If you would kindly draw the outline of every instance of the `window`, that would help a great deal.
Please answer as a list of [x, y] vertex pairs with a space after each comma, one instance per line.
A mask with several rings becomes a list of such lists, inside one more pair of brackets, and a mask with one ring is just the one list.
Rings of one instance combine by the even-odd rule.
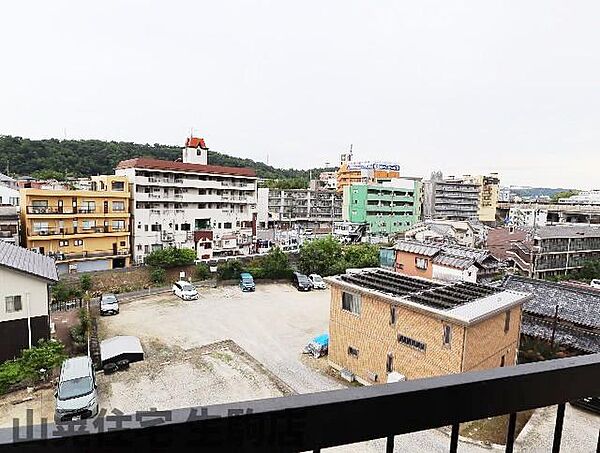
[[89, 230], [95, 228], [96, 224], [96, 221], [94, 220], [83, 220], [82, 223], [82, 228], [85, 230]]
[[113, 211], [119, 212], [123, 212], [125, 209], [125, 202], [123, 201], [113, 201], [112, 203], [112, 207]]
[[504, 332], [507, 333], [510, 329], [510, 310], [506, 312], [505, 311], [505, 315]]
[[65, 247], [69, 245], [69, 241], [67, 240], [59, 240], [59, 246], [61, 247]]
[[161, 231], [161, 225], [159, 224], [155, 224], [151, 225], [151, 231]]
[[33, 225], [33, 231], [36, 233], [43, 232], [41, 231], [47, 232], [49, 227], [49, 223], [47, 222], [34, 222]]
[[502, 355], [501, 358], [500, 367], [504, 367], [505, 365], [505, 355]]
[[446, 347], [450, 347], [451, 343], [452, 334], [452, 330], [450, 325], [444, 324], [443, 327], [443, 345]]
[[417, 269], [426, 270], [427, 270], [428, 266], [428, 260], [425, 258], [415, 257], [415, 266]]
[[231, 229], [232, 227], [232, 223], [230, 222], [226, 222], [223, 224], [223, 228], [226, 229]]
[[404, 344], [420, 351], [425, 352], [426, 348], [426, 344], [403, 335], [399, 334], [397, 336], [398, 342]]
[[95, 212], [96, 207], [95, 202], [96, 201], [83, 201], [82, 204], [81, 212]]
[[348, 349], [348, 355], [349, 355], [355, 358], [358, 358], [359, 352], [359, 350], [351, 346], [349, 346]]
[[148, 229], [148, 225], [146, 225], [148, 224], [144, 225], [144, 231], [146, 231], [147, 233]]
[[181, 231], [190, 231], [191, 229], [191, 224], [187, 223], [183, 223], [182, 225], [181, 223]]
[[75, 240], [73, 242], [74, 247], [75, 246], [83, 246], [83, 240], [79, 239]]
[[118, 231], [125, 230], [125, 221], [123, 220], [113, 220], [112, 223], [112, 229]]
[[137, 251], [141, 251], [142, 250], [142, 246], [141, 244], [137, 244], [136, 247]]
[[386, 364], [386, 372], [389, 373], [393, 372], [393, 355], [392, 353], [388, 353], [387, 355]]
[[390, 325], [394, 325], [396, 322], [396, 307], [392, 305], [390, 305]]
[[126, 241], [120, 241], [120, 245], [121, 247], [125, 247], [126, 245]]
[[149, 245], [144, 245], [144, 253], [148, 254], [149, 252], [150, 254], [150, 249]]
[[342, 292], [342, 309], [358, 315], [360, 315], [360, 304], [361, 300], [359, 295], [357, 295], [345, 292]]
[[6, 312], [9, 313], [20, 311], [22, 310], [22, 304], [21, 297], [20, 295], [16, 295], [14, 296], [6, 296], [5, 299], [5, 304]]
[[124, 191], [124, 182], [122, 181], [113, 181], [111, 184], [112, 191]]

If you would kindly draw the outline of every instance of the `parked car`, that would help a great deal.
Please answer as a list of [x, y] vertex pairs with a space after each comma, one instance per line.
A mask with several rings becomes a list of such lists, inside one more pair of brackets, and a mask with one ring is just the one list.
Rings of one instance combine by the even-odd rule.
[[251, 274], [246, 272], [240, 274], [240, 288], [241, 288], [243, 292], [251, 291], [255, 291], [255, 283]]
[[188, 282], [182, 280], [174, 283], [172, 288], [173, 294], [180, 298], [184, 300], [196, 300], [199, 298], [199, 294], [194, 286]]
[[600, 397], [587, 397], [574, 401], [572, 401], [571, 404], [596, 413], [600, 415]]
[[317, 274], [310, 274], [309, 277], [312, 283], [314, 289], [326, 289], [327, 287], [325, 282], [321, 276]]
[[600, 279], [593, 279], [592, 281], [591, 279], [590, 285], [591, 287], [600, 289]]
[[90, 358], [85, 356], [68, 359], [64, 361], [61, 368], [58, 386], [55, 395], [56, 406], [55, 411], [55, 422], [58, 423], [94, 417], [98, 413], [97, 388], [92, 362]]
[[310, 279], [305, 275], [301, 273], [297, 272], [294, 272], [293, 281], [294, 286], [299, 290], [297, 291], [310, 291], [312, 288], [312, 283]]
[[325, 333], [318, 336], [311, 340], [304, 349], [302, 353], [312, 354], [316, 359], [328, 353], [329, 334]]
[[119, 313], [119, 302], [115, 294], [110, 293], [106, 293], [101, 296], [100, 303], [100, 315], [110, 315]]

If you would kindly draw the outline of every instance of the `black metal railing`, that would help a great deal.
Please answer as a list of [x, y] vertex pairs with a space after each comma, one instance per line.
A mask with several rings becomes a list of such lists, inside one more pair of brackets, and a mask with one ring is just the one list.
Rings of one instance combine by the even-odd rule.
[[552, 451], [560, 451], [565, 402], [600, 393], [600, 354], [594, 354], [489, 370], [450, 375], [391, 384], [185, 409], [138, 413], [134, 415], [115, 415], [70, 423], [58, 428], [53, 425], [29, 427], [18, 426], [0, 431], [0, 450], [5, 451], [59, 451], [119, 452], [164, 450], [182, 452], [234, 451], [239, 452], [272, 451], [318, 451], [323, 448], [383, 438], [387, 439], [386, 451], [393, 451], [394, 436], [438, 427], [452, 426], [451, 435], [448, 443], [450, 452], [457, 452], [459, 423], [508, 414], [509, 418], [506, 452], [513, 452], [516, 417], [517, 412], [558, 404]]

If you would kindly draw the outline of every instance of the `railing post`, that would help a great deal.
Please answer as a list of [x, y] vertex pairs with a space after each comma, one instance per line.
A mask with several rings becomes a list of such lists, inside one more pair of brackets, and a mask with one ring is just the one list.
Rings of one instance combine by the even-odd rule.
[[388, 436], [386, 440], [386, 453], [393, 453], [394, 447], [394, 437], [396, 436]]
[[450, 453], [455, 453], [457, 452], [458, 444], [459, 430], [460, 424], [456, 423], [457, 424], [452, 425], [451, 437], [450, 448]]
[[555, 453], [559, 453], [560, 451], [561, 441], [563, 428], [565, 408], [565, 403], [560, 403], [557, 408], [556, 425], [555, 423], [554, 438], [552, 452]]
[[506, 441], [506, 446], [505, 453], [513, 453], [515, 436], [516, 422], [516, 418], [517, 414], [512, 412], [509, 416], [509, 420], [508, 425]]

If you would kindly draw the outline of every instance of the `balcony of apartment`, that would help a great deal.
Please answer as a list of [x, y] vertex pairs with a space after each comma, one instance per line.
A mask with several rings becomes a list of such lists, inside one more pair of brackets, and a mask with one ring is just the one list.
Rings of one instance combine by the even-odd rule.
[[26, 206], [26, 213], [29, 215], [41, 218], [52, 218], [64, 216], [103, 216], [108, 215], [112, 216], [116, 215], [129, 217], [129, 213], [125, 207], [121, 208], [115, 208], [111, 206], [107, 207], [69, 207], [49, 206]]
[[[400, 451], [396, 442], [403, 443], [402, 435], [432, 429], [448, 426], [447, 450], [452, 453], [459, 451], [459, 431], [461, 423], [504, 415], [508, 415], [505, 452], [514, 452], [518, 412], [557, 405], [553, 431], [539, 433], [540, 450], [558, 452], [566, 445], [563, 435], [567, 402], [600, 393], [600, 353], [482, 371], [477, 371], [395, 383], [200, 407], [183, 408], [133, 414], [103, 415], [94, 420], [84, 420], [62, 425], [62, 430], [52, 426], [16, 426], [11, 429], [0, 430], [0, 448], [7, 452], [20, 451], [74, 451], [126, 453], [133, 451], [215, 452], [220, 451], [252, 452], [273, 451], [319, 451], [326, 448], [380, 439], [383, 452]], [[600, 445], [600, 438], [586, 439], [587, 444]], [[364, 446], [357, 444], [354, 449], [359, 452]]]
[[127, 225], [123, 227], [99, 226], [88, 228], [60, 228], [56, 227], [37, 229], [27, 228], [27, 237], [32, 240], [49, 239], [55, 239], [58, 237], [75, 237], [73, 238], [84, 237], [123, 236], [129, 234], [129, 229]]
[[47, 256], [54, 258], [58, 263], [78, 261], [84, 261], [105, 258], [120, 258], [128, 256], [131, 254], [129, 249], [125, 248], [121, 248], [117, 250], [84, 251], [75, 253], [48, 252]]

